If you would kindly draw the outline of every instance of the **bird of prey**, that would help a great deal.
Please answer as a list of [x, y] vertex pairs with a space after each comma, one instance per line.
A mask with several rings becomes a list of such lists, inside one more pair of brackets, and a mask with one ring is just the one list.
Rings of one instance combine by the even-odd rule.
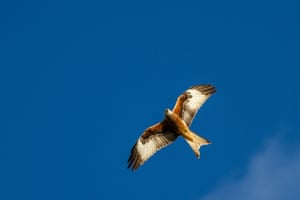
[[148, 159], [159, 150], [165, 147], [170, 144], [176, 140], [178, 136], [182, 136], [192, 149], [195, 154], [197, 158], [200, 158], [200, 154], [199, 150], [202, 145], [210, 144], [210, 141], [192, 132], [189, 128], [196, 114], [199, 109], [213, 93], [217, 92], [216, 91], [215, 87], [209, 84], [204, 84], [202, 85], [196, 85], [191, 87], [178, 97], [174, 107], [172, 111], [166, 108], [165, 112], [164, 119], [160, 122], [146, 129], [143, 134], [139, 137], [137, 141], [131, 149], [131, 153], [128, 160], [128, 168], [135, 170], [139, 168]]

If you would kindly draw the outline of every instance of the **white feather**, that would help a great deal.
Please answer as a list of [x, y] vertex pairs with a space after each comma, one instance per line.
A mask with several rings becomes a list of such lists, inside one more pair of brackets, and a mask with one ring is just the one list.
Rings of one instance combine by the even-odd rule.
[[202, 94], [201, 92], [195, 89], [190, 89], [186, 91], [189, 92], [192, 96], [193, 97], [189, 99], [187, 104], [185, 105], [187, 106], [191, 109], [195, 110], [199, 109], [200, 106], [206, 101], [209, 96], [207, 95]]
[[190, 96], [191, 94], [191, 98], [188, 98], [184, 104], [183, 117], [184, 121], [189, 125], [192, 123], [193, 119], [197, 113], [198, 110], [204, 103], [209, 97], [211, 95], [205, 95], [203, 94], [199, 91], [195, 89], [188, 89], [187, 92]]
[[138, 152], [140, 155], [142, 160], [144, 161], [146, 160], [157, 151], [157, 149], [154, 139], [148, 140], [144, 145], [140, 140], [140, 138], [137, 143], [137, 147], [136, 147]]

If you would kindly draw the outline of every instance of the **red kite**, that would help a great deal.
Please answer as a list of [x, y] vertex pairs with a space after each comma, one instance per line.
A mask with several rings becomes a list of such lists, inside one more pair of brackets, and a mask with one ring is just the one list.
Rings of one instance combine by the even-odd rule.
[[178, 136], [182, 136], [192, 149], [197, 157], [200, 158], [200, 154], [199, 150], [202, 145], [210, 144], [210, 141], [192, 132], [189, 128], [196, 114], [199, 109], [206, 101], [216, 90], [214, 86], [208, 84], [204, 85], [196, 85], [191, 87], [178, 97], [175, 105], [172, 111], [166, 108], [165, 114], [165, 118], [160, 122], [146, 129], [143, 134], [139, 137], [137, 141], [132, 148], [130, 156], [128, 160], [128, 167], [135, 171], [139, 167], [155, 153], [159, 150], [165, 147], [170, 144], [176, 140]]

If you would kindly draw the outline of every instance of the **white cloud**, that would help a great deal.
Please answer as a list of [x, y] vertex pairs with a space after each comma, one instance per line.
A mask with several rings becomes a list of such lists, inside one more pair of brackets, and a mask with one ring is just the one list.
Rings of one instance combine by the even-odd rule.
[[287, 150], [281, 145], [282, 143], [278, 137], [268, 142], [263, 150], [251, 159], [245, 176], [237, 180], [233, 179], [222, 183], [221, 185], [204, 197], [200, 200], [223, 200], [227, 199], [232, 200], [267, 200], [265, 199], [280, 200], [284, 199], [289, 200], [300, 200], [300, 146], [293, 150]]

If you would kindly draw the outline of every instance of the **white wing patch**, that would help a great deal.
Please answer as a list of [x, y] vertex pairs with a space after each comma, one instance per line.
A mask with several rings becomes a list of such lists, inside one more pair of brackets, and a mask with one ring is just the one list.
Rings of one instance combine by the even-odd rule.
[[132, 149], [131, 154], [128, 160], [129, 164], [128, 167], [133, 169], [134, 170], [135, 170], [140, 166], [154, 154], [161, 149], [172, 143], [179, 136], [175, 133], [171, 132], [167, 132], [163, 133], [155, 134], [146, 139], [144, 139], [140, 137]]
[[192, 122], [196, 114], [199, 109], [206, 101], [215, 91], [215, 89], [213, 86], [209, 85], [202, 85], [198, 86], [195, 86], [187, 90], [186, 93], [188, 96], [187, 100], [184, 102], [183, 106], [182, 115], [183, 119], [187, 124], [189, 127]]
[[153, 139], [148, 141], [144, 144], [142, 143], [140, 139], [138, 140], [137, 145], [136, 147], [139, 155], [140, 155], [141, 159], [143, 162], [153, 155], [155, 152], [159, 150], [158, 148], [157, 150], [157, 140], [156, 142], [154, 137]]
[[[128, 159], [128, 168], [135, 170], [137, 169], [154, 154], [161, 149], [167, 146], [176, 140], [179, 135], [175, 132], [171, 125], [168, 124], [165, 120], [146, 129], [146, 130], [138, 139], [134, 146], [132, 147], [130, 155]], [[183, 119], [189, 127], [198, 110], [213, 93], [216, 92], [215, 87], [209, 84], [204, 84], [202, 85], [196, 85], [189, 88], [186, 92], [179, 96], [173, 110]], [[197, 156], [200, 156], [199, 149], [202, 143], [199, 143], [199, 145], [190, 144], [194, 151]]]
[[201, 92], [195, 89], [188, 89], [187, 92], [191, 94], [192, 98], [189, 98], [187, 104], [186, 102], [186, 106], [190, 109], [196, 110], [199, 109], [208, 98], [210, 96], [201, 93]]

